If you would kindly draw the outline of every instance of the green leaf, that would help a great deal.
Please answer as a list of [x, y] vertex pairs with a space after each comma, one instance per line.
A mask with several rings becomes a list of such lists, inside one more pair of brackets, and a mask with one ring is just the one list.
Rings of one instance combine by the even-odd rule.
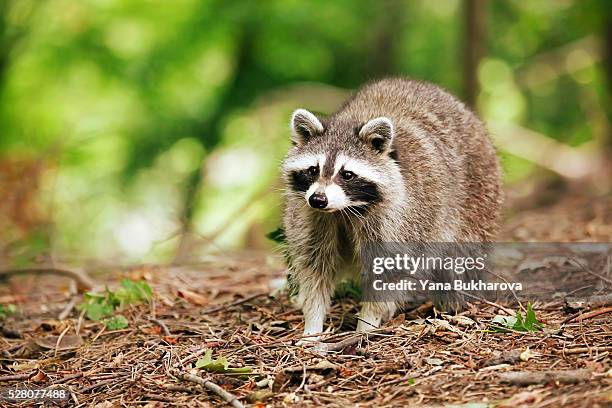
[[354, 281], [343, 280], [337, 284], [334, 295], [334, 299], [346, 299], [350, 298], [360, 300], [362, 293], [360, 285]]
[[267, 238], [279, 244], [286, 244], [287, 242], [286, 236], [284, 230], [280, 227], [275, 230], [267, 234], [266, 235]]
[[4, 320], [5, 319], [10, 315], [14, 314], [16, 311], [16, 306], [13, 304], [9, 304], [5, 305], [0, 305], [0, 320]]
[[103, 294], [89, 292], [84, 295], [84, 302], [79, 305], [78, 308], [85, 311], [89, 320], [98, 321], [105, 317], [109, 316], [118, 309], [122, 310], [126, 306], [132, 304], [140, 304], [144, 302], [148, 302], [152, 297], [152, 290], [148, 284], [144, 281], [133, 281], [125, 279], [121, 281], [121, 287], [114, 292], [107, 288]]
[[491, 323], [494, 327], [493, 328], [494, 330], [503, 332], [508, 331], [503, 328], [510, 328], [514, 327], [515, 324], [517, 320], [518, 319], [514, 316], [507, 316], [497, 315], [492, 319]]
[[520, 330], [524, 327], [524, 323], [522, 315], [520, 311], [521, 310], [518, 310], [516, 316], [516, 320], [513, 326], [511, 327], [515, 330]]
[[506, 332], [510, 329], [523, 332], [533, 332], [541, 330], [543, 326], [537, 319], [535, 312], [533, 310], [531, 303], [528, 303], [526, 315], [524, 319], [521, 312], [517, 310], [516, 316], [505, 316], [497, 315], [492, 319], [491, 324], [494, 330], [500, 332]]
[[207, 349], [207, 350], [203, 358], [199, 359], [196, 363], [195, 367], [198, 368], [203, 368], [207, 366], [211, 363], [212, 359], [212, 349]]
[[538, 321], [535, 313], [532, 307], [531, 303], [528, 303], [527, 308], [526, 319], [525, 317], [524, 326], [525, 330], [530, 331], [538, 331], [542, 329], [543, 325]]
[[106, 319], [105, 318], [104, 323], [107, 329], [112, 330], [118, 330], [123, 329], [128, 327], [129, 323], [129, 322], [126, 317], [122, 315], [118, 315]]
[[94, 321], [98, 321], [105, 317], [113, 313], [113, 307], [105, 303], [94, 302], [87, 305], [85, 309], [86, 311], [86, 315], [89, 319]]
[[220, 373], [242, 373], [246, 374], [251, 372], [251, 368], [249, 367], [230, 368], [229, 363], [226, 357], [222, 356], [214, 360], [212, 358], [212, 349], [208, 349], [205, 354], [203, 358], [199, 359], [196, 363], [195, 367], [198, 368], [203, 369], [209, 372]]

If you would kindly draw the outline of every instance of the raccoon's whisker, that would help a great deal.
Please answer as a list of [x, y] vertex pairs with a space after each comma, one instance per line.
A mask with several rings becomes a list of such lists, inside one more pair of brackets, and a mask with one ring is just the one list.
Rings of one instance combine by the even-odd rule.
[[345, 210], [352, 215], [361, 220], [365, 220], [365, 217], [357, 212], [357, 211], [349, 206], [350, 207], [345, 207]]

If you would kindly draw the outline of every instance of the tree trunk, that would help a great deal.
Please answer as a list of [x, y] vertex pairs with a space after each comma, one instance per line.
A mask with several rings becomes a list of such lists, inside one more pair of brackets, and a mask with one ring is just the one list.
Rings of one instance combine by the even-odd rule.
[[465, 21], [464, 66], [465, 101], [468, 105], [475, 109], [479, 92], [479, 87], [477, 75], [478, 66], [486, 51], [487, 17], [487, 0], [465, 0]]

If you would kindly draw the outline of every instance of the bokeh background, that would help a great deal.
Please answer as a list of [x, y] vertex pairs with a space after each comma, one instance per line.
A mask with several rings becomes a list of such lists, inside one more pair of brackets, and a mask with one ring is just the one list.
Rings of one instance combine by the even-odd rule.
[[[612, 6], [605, 0], [482, 1], [312, 0], [223, 1], [207, 0], [0, 0], [0, 263], [4, 266], [21, 266], [43, 262], [77, 262], [94, 259], [119, 263], [180, 261], [183, 257], [216, 249], [270, 247], [264, 235], [279, 225], [281, 196], [278, 166], [288, 146], [288, 117], [297, 106], [328, 114], [354, 89], [367, 80], [390, 74], [407, 75], [442, 85], [471, 105], [488, 124], [502, 157], [509, 195], [536, 201], [542, 185], [589, 185], [589, 195], [609, 192], [608, 164], [611, 154]], [[567, 189], [559, 187], [547, 199], [554, 200]]]

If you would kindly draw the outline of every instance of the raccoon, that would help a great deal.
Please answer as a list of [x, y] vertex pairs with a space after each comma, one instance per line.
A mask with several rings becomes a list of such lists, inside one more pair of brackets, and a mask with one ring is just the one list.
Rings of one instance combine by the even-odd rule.
[[[406, 78], [388, 78], [365, 84], [336, 111], [325, 119], [303, 109], [294, 110], [290, 121], [292, 145], [281, 166], [286, 188], [283, 222], [287, 241], [288, 256], [291, 260], [290, 275], [298, 287], [297, 300], [304, 314], [304, 337], [301, 343], [316, 342], [321, 334], [336, 282], [348, 273], [358, 277], [360, 266], [360, 249], [366, 242], [489, 242], [495, 237], [502, 200], [500, 167], [496, 152], [481, 121], [456, 98], [436, 85]], [[395, 313], [398, 303], [388, 302], [362, 302], [357, 331], [366, 331], [376, 328]]]

